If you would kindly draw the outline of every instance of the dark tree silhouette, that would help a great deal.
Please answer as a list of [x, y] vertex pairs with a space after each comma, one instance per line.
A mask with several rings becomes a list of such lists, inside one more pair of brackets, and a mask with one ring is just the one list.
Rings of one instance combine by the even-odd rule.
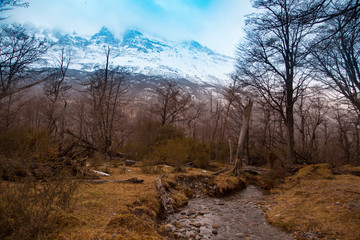
[[171, 124], [177, 121], [184, 120], [183, 116], [185, 112], [189, 110], [191, 103], [191, 95], [185, 92], [178, 83], [171, 81], [163, 81], [160, 86], [156, 88], [154, 92], [155, 94], [155, 103], [151, 107], [150, 111], [158, 118], [159, 122], [163, 125], [167, 124]]
[[310, 1], [304, 0], [300, 1], [286, 0], [257, 0], [253, 2], [253, 6], [261, 11], [248, 17], [246, 30], [247, 36], [246, 41], [238, 47], [237, 72], [236, 76], [243, 84], [250, 87], [256, 92], [273, 108], [279, 112], [285, 124], [286, 129], [287, 157], [287, 163], [291, 164], [295, 163], [294, 142], [294, 105], [298, 98], [306, 87], [306, 84], [309, 78], [309, 72], [303, 67], [308, 53], [306, 47], [307, 39], [311, 36], [313, 28], [313, 20], [305, 20], [299, 21], [298, 17], [302, 12], [315, 6]]
[[33, 35], [30, 36], [22, 26], [18, 25], [11, 25], [9, 26], [2, 26], [0, 31], [0, 100], [10, 95], [29, 88], [38, 84], [45, 79], [41, 75], [41, 71], [32, 69], [34, 64], [39, 62], [46, 51], [48, 47], [45, 41], [40, 41]]
[[29, 3], [28, 2], [20, 3], [23, 1], [19, 0], [20, 1], [14, 0], [0, 0], [0, 21], [5, 19], [7, 18], [2, 16], [5, 12], [10, 10], [14, 7], [28, 7], [29, 5]]
[[313, 69], [318, 73], [317, 78], [333, 89], [339, 92], [344, 96], [360, 111], [360, 9], [358, 8], [347, 14], [337, 16], [331, 19], [321, 26], [321, 32], [315, 40], [314, 46], [311, 51], [313, 57], [310, 62]]

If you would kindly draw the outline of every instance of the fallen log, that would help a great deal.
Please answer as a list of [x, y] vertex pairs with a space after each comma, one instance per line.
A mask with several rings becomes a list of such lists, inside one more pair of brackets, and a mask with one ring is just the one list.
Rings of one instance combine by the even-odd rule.
[[166, 190], [162, 183], [160, 175], [159, 177], [156, 184], [156, 188], [158, 192], [160, 195], [161, 202], [166, 214], [170, 214], [174, 212], [174, 210], [171, 199], [170, 199], [169, 195]]
[[123, 159], [122, 161], [124, 162], [126, 166], [132, 166], [137, 163], [137, 162], [133, 160]]
[[227, 171], [231, 169], [228, 168], [225, 168], [221, 170], [211, 174], [212, 175], [219, 175], [219, 174]]
[[248, 173], [256, 175], [263, 175], [269, 172], [271, 170], [264, 168], [252, 166], [246, 165], [244, 167], [243, 165], [242, 171], [248, 172]]
[[106, 176], [106, 177], [110, 176], [110, 174], [103, 172], [95, 170], [90, 170], [93, 172], [101, 176]]
[[142, 183], [145, 181], [141, 179], [139, 179], [135, 177], [136, 178], [133, 178], [125, 180], [87, 180], [87, 182], [92, 183], [99, 183], [97, 184], [106, 183], [133, 183], [137, 184]]

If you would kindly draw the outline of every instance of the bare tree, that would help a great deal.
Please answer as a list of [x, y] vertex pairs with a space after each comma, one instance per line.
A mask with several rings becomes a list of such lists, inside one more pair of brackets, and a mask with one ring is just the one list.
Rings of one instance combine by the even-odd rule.
[[340, 147], [343, 152], [344, 156], [344, 161], [343, 159], [342, 163], [349, 164], [351, 163], [351, 148], [353, 144], [354, 141], [351, 137], [352, 124], [350, 119], [346, 113], [347, 109], [342, 109], [342, 108], [338, 106], [335, 111], [335, 119], [337, 123], [338, 137], [338, 142]]
[[[360, 9], [360, 0], [315, 0], [311, 2], [311, 6], [299, 12], [295, 15], [296, 19], [300, 22], [309, 21], [313, 21], [317, 24], [322, 23], [326, 23], [332, 20], [337, 17], [346, 15], [350, 18], [356, 18], [356, 13], [358, 13]], [[343, 27], [347, 24], [345, 21]]]
[[64, 131], [64, 121], [67, 104], [66, 94], [71, 87], [66, 81], [66, 76], [70, 62], [70, 53], [65, 51], [65, 49], [62, 49], [59, 56], [55, 59], [56, 65], [54, 70], [50, 74], [44, 84], [43, 89], [46, 100], [45, 107], [45, 116], [47, 120], [47, 127], [48, 131], [56, 136], [59, 134], [62, 138]]
[[205, 114], [205, 104], [201, 102], [197, 102], [193, 101], [191, 102], [188, 110], [184, 115], [184, 121], [186, 122], [188, 133], [189, 131], [189, 136], [193, 137], [194, 139], [196, 136], [196, 125], [198, 124], [198, 120]]
[[240, 45], [238, 53], [237, 74], [240, 79], [245, 85], [253, 87], [252, 90], [257, 92], [266, 102], [280, 113], [285, 124], [286, 129], [287, 163], [291, 164], [295, 163], [294, 140], [294, 105], [298, 98], [302, 93], [309, 78], [309, 73], [303, 67], [308, 52], [305, 47], [307, 39], [312, 33], [313, 21], [298, 21], [297, 16], [300, 12], [304, 11], [312, 6], [311, 1], [304, 0], [300, 1], [284, 0], [277, 0], [273, 1], [263, 0], [256, 0], [252, 2], [254, 7], [261, 10], [261, 12], [250, 16], [247, 20], [247, 38], [245, 43]]
[[307, 92], [303, 95], [300, 98], [296, 105], [295, 113], [296, 111], [297, 120], [295, 124], [300, 135], [300, 142], [297, 153], [298, 153], [298, 156], [306, 161], [319, 161], [319, 133], [318, 135], [319, 127], [325, 122], [325, 116], [328, 110], [327, 103], [324, 96], [321, 92], [321, 89], [313, 88], [309, 88]]
[[0, 21], [6, 19], [6, 17], [2, 17], [1, 15], [2, 15], [7, 11], [11, 10], [14, 7], [28, 7], [29, 5], [29, 3], [28, 2], [20, 3], [23, 1], [19, 0], [20, 1], [14, 0], [1, 0], [0, 3]]
[[120, 119], [125, 116], [122, 111], [122, 108], [125, 103], [125, 99], [127, 91], [127, 87], [124, 82], [126, 75], [125, 70], [118, 68], [110, 68], [110, 48], [108, 47], [105, 53], [106, 55], [106, 61], [105, 68], [97, 70], [91, 74], [89, 79], [82, 83], [86, 88], [86, 94], [88, 97], [90, 105], [91, 129], [92, 138], [95, 142], [95, 145], [104, 153], [108, 153], [112, 145], [114, 138], [119, 130], [118, 126]]
[[29, 36], [24, 28], [19, 25], [12, 25], [8, 26], [2, 26], [0, 36], [0, 100], [8, 96], [29, 88], [38, 84], [44, 80], [41, 75], [40, 72], [32, 69], [33, 65], [41, 60], [42, 55], [46, 52], [47, 48], [46, 43], [37, 39], [35, 35]]
[[360, 111], [360, 25], [360, 9], [356, 8], [353, 12], [347, 14], [339, 15], [326, 22], [321, 29], [321, 34], [315, 39], [316, 41], [315, 47], [311, 51], [313, 58], [310, 62], [313, 69], [318, 73], [317, 78], [324, 83], [340, 93], [344, 96]]
[[178, 83], [171, 81], [166, 80], [166, 81], [161, 82], [161, 86], [157, 87], [155, 90], [155, 103], [151, 105], [150, 112], [156, 116], [162, 125], [168, 124], [172, 124], [175, 122], [183, 120], [183, 116], [189, 109], [191, 105], [191, 95], [185, 92]]

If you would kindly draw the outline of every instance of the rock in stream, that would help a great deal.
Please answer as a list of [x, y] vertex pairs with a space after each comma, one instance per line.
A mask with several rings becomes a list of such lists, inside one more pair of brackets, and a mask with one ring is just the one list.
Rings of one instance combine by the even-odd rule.
[[238, 239], [251, 240], [289, 240], [293, 239], [290, 235], [272, 226], [267, 223], [260, 206], [257, 202], [263, 200], [263, 195], [261, 191], [254, 186], [249, 186], [241, 192], [225, 198], [207, 198], [209, 197], [196, 198], [189, 201], [188, 205], [179, 212], [168, 216], [165, 227], [168, 231], [169, 239], [203, 239], [226, 240], [234, 240]]

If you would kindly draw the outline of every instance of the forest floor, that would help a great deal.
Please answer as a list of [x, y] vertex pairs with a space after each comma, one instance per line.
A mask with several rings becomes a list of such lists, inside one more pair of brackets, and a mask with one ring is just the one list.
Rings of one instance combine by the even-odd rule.
[[272, 224], [284, 230], [291, 232], [296, 239], [335, 239], [360, 240], [360, 177], [352, 175], [334, 175], [328, 165], [323, 164], [317, 165], [310, 165], [302, 169], [293, 176], [286, 178], [284, 183], [278, 188], [272, 190], [264, 207], [268, 221]]
[[[86, 240], [91, 239], [96, 240], [117, 239], [115, 240], [126, 239], [165, 239], [166, 235], [165, 225], [160, 223], [159, 219], [163, 214], [160, 199], [155, 186], [160, 175], [167, 175], [163, 179], [164, 184], [169, 185], [173, 188], [171, 192], [174, 203], [174, 208], [177, 209], [186, 205], [190, 197], [196, 193], [190, 188], [180, 188], [177, 183], [180, 179], [187, 181], [186, 175], [195, 180], [200, 176], [201, 180], [208, 179], [214, 179], [217, 190], [222, 192], [237, 187], [237, 183], [239, 178], [231, 176], [211, 176], [211, 172], [206, 170], [191, 168], [185, 168], [186, 172], [182, 173], [174, 173], [174, 168], [163, 165], [148, 169], [144, 172], [151, 172], [144, 174], [143, 167], [113, 167], [109, 169], [110, 177], [101, 177], [101, 180], [106, 180], [107, 182], [100, 183], [90, 180], [81, 182], [74, 201], [71, 213], [64, 213], [64, 218], [59, 220], [59, 226], [57, 230], [53, 232], [53, 239], [71, 239]], [[125, 180], [135, 178], [145, 180], [138, 184], [135, 183], [115, 182], [119, 180]]]
[[[155, 187], [159, 175], [167, 174], [168, 183], [172, 183], [179, 211], [186, 205], [190, 196], [197, 197], [197, 193], [184, 194], [174, 180], [178, 174], [172, 173], [173, 167], [163, 166], [152, 173], [144, 174], [142, 167], [113, 167], [109, 169], [111, 176], [107, 177], [101, 177], [102, 180], [127, 180], [135, 177], [145, 181], [139, 184], [112, 182], [99, 183], [81, 182], [71, 212], [65, 213], [59, 221], [52, 235], [54, 239], [91, 239], [95, 240], [118, 239], [166, 239], [168, 232], [165, 222], [158, 221], [161, 214], [161, 203]], [[315, 166], [311, 165], [301, 170], [297, 174], [286, 179], [284, 183], [270, 192], [265, 198], [258, 202], [251, 201], [264, 211], [267, 221], [280, 229], [289, 233], [296, 239], [347, 239], [351, 240], [360, 239], [359, 229], [360, 225], [360, 177], [349, 175], [333, 175], [326, 165]], [[211, 176], [212, 172], [199, 169], [187, 169], [186, 173], [180, 174], [191, 176]], [[233, 177], [217, 178], [217, 184], [225, 188], [230, 186], [234, 187]], [[246, 235], [237, 235], [236, 239], [251, 239], [251, 231]], [[205, 239], [217, 239], [214, 234]], [[243, 201], [237, 201], [240, 205]], [[224, 206], [219, 204], [218, 208]]]

